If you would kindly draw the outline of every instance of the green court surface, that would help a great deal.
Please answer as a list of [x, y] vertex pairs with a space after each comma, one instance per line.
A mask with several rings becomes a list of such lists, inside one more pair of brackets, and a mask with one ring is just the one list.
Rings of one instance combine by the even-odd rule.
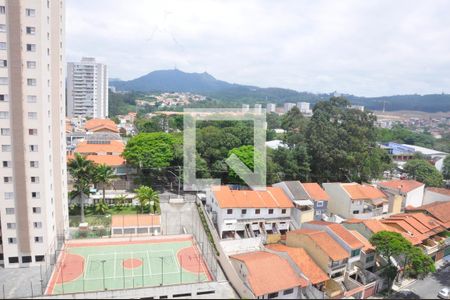
[[96, 243], [67, 244], [60, 257], [47, 289], [47, 294], [61, 294], [120, 289], [125, 289], [176, 284], [181, 284], [209, 281], [210, 276], [203, 259], [199, 255], [198, 249], [194, 246], [191, 237], [173, 240], [125, 241], [107, 242], [103, 241]]

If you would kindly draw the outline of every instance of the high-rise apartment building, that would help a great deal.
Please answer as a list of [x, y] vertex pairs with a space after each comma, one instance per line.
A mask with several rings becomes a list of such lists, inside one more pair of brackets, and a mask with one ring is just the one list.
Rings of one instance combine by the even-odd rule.
[[312, 111], [310, 107], [310, 103], [306, 102], [298, 102], [297, 105], [298, 108], [302, 114], [307, 115], [311, 115], [312, 113]]
[[269, 113], [275, 113], [276, 111], [276, 104], [272, 103], [268, 103], [266, 106], [266, 112]]
[[73, 63], [68, 63], [67, 76], [67, 117], [77, 117], [79, 116], [95, 118], [106, 118], [108, 115], [108, 84], [107, 67], [103, 64], [97, 63], [94, 58], [82, 58], [81, 62]]
[[7, 268], [32, 266], [49, 259], [57, 247], [58, 239], [67, 233], [68, 223], [65, 136], [65, 113], [64, 12], [65, 6], [63, 0], [0, 0], [0, 197], [0, 218], [1, 226], [0, 263]]
[[296, 106], [296, 104], [294, 103], [284, 103], [284, 113], [287, 113], [288, 112]]

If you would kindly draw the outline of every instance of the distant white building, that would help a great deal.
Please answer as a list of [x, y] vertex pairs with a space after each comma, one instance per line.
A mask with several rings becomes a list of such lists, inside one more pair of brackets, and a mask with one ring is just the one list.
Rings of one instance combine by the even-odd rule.
[[108, 87], [108, 78], [106, 65], [97, 63], [94, 58], [89, 58], [85, 57], [79, 62], [68, 63], [67, 76], [67, 117], [76, 117], [80, 116], [94, 118], [106, 118], [108, 115], [108, 96], [109, 92]]
[[250, 106], [247, 104], [242, 104], [242, 112], [247, 113], [245, 112], [249, 112]]
[[254, 109], [255, 109], [255, 113], [261, 113], [262, 109], [262, 105], [260, 104], [255, 104]]
[[306, 115], [310, 115], [312, 114], [312, 110], [310, 108], [310, 103], [306, 102], [299, 102], [298, 101], [297, 106], [302, 114]]
[[365, 107], [360, 105], [351, 105], [350, 108], [353, 109], [359, 110], [363, 112], [365, 111]]
[[417, 153], [420, 153], [429, 157], [430, 157], [435, 166], [438, 171], [442, 172], [443, 167], [443, 163], [448, 153], [427, 148], [414, 145], [403, 144], [403, 146], [411, 148]]
[[296, 106], [296, 104], [294, 103], [285, 103], [284, 106], [284, 112], [286, 113], [288, 112]]
[[276, 111], [276, 104], [270, 103], [266, 105], [266, 112], [269, 113], [275, 113]]

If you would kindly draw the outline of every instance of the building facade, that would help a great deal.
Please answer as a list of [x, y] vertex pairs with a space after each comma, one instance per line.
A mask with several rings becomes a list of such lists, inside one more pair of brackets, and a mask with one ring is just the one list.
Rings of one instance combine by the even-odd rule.
[[1, 227], [0, 264], [7, 268], [34, 266], [51, 258], [58, 246], [58, 238], [66, 235], [68, 227], [65, 136], [65, 110], [64, 15], [65, 5], [64, 1], [24, 0], [1, 0], [0, 5], [0, 66], [0, 145], [1, 176], [0, 195], [0, 217]]
[[73, 63], [68, 63], [67, 78], [67, 117], [76, 117], [81, 116], [95, 118], [106, 118], [108, 115], [108, 96], [109, 92], [108, 87], [108, 78], [106, 65], [96, 62], [94, 58], [82, 58], [81, 62]]

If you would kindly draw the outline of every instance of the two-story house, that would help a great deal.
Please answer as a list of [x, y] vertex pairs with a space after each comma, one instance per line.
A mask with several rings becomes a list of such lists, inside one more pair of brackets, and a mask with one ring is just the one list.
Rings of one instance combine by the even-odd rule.
[[302, 224], [302, 228], [321, 231], [325, 231], [335, 241], [344, 249], [345, 249], [349, 257], [347, 267], [347, 271], [350, 275], [356, 272], [355, 263], [359, 261], [361, 257], [361, 251], [364, 246], [364, 244], [353, 235], [343, 226], [339, 224], [322, 221], [313, 221]]
[[269, 187], [264, 191], [242, 190], [233, 190], [226, 186], [216, 186], [207, 192], [206, 207], [207, 212], [211, 214], [213, 223], [216, 225], [219, 235], [222, 239], [250, 238], [272, 234], [284, 235], [291, 228], [291, 210], [294, 206], [290, 200], [281, 189], [274, 187]]
[[316, 183], [302, 183], [299, 181], [283, 181], [272, 186], [281, 188], [291, 200], [294, 204], [295, 208], [292, 212], [292, 216], [298, 225], [313, 220], [321, 220], [323, 214], [326, 214], [327, 210], [327, 205], [329, 198], [328, 194]]
[[278, 255], [263, 251], [256, 251], [230, 256], [230, 261], [237, 272], [239, 277], [252, 293], [255, 299], [299, 299], [303, 298], [302, 289], [308, 285], [308, 281], [296, 273], [287, 260]]
[[369, 219], [387, 213], [389, 205], [385, 194], [375, 187], [368, 185], [363, 185], [356, 183], [324, 183], [323, 186], [326, 192], [330, 195], [330, 199], [328, 202], [328, 212], [335, 214], [347, 219], [350, 218]]
[[[416, 207], [421, 206], [423, 201], [425, 185], [423, 183], [413, 180], [393, 180], [381, 182], [377, 184], [378, 188], [385, 193], [388, 199], [389, 203], [389, 212], [396, 213], [404, 212], [405, 207], [409, 206]], [[400, 203], [396, 203], [398, 198], [400, 199]]]

